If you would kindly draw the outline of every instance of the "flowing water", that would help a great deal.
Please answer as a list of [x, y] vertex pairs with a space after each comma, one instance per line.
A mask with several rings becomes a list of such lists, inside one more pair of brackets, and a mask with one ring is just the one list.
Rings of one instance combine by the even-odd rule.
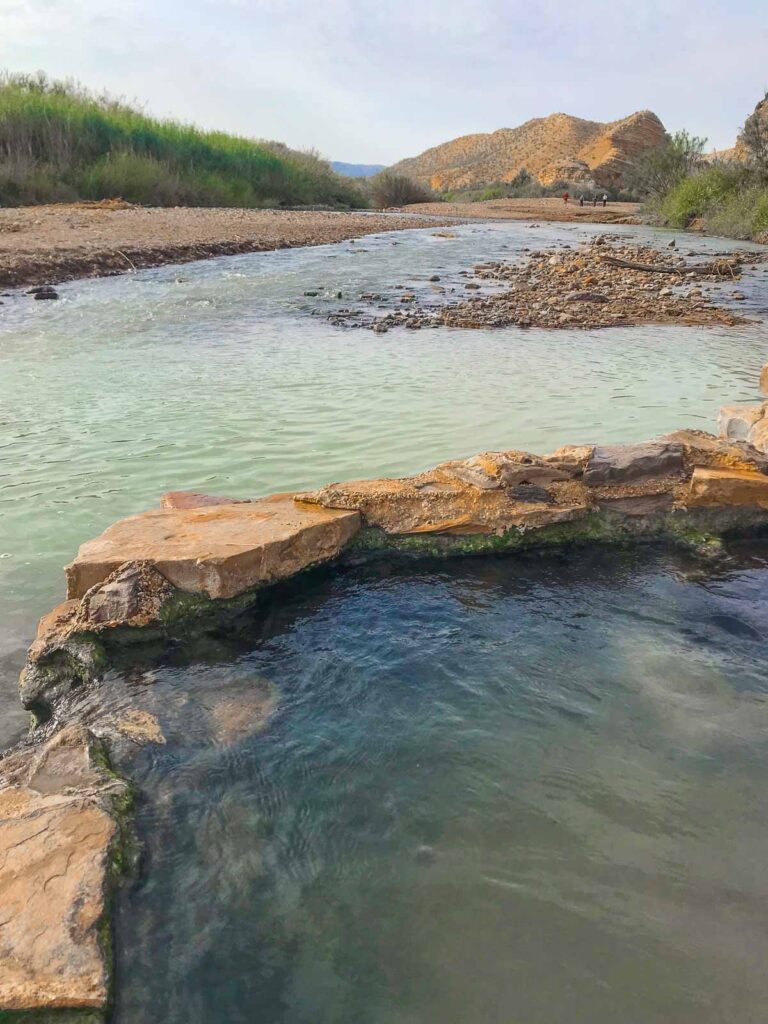
[[678, 557], [596, 552], [556, 559], [478, 560], [336, 574], [304, 586], [255, 629], [250, 650], [210, 652], [204, 663], [167, 665], [130, 677], [133, 700], [157, 713], [168, 743], [145, 749], [131, 770], [143, 794], [138, 813], [146, 870], [120, 900], [117, 1024], [572, 1024], [759, 1024], [768, 1004], [768, 784], [768, 546], [753, 547], [716, 576]]
[[[768, 582], [760, 548], [753, 547], [716, 578], [671, 556], [587, 554], [565, 560], [510, 560], [314, 575], [235, 645], [187, 651], [182, 662], [111, 675], [103, 697], [157, 712], [168, 742], [144, 749], [132, 769], [143, 795], [138, 814], [147, 870], [123, 893], [117, 923], [119, 1024], [262, 1021], [266, 1024], [669, 1024], [762, 1022], [768, 1001], [766, 883], [765, 617]], [[650, 326], [593, 332], [520, 330], [391, 332], [383, 336], [332, 327], [321, 316], [370, 291], [397, 297], [397, 284], [430, 297], [430, 275], [461, 294], [471, 264], [549, 245], [572, 245], [602, 229], [559, 225], [480, 224], [457, 227], [453, 239], [415, 230], [317, 248], [236, 257], [63, 286], [58, 304], [12, 295], [0, 306], [0, 745], [13, 741], [24, 727], [14, 680], [38, 616], [62, 597], [61, 567], [83, 540], [177, 487], [251, 496], [346, 478], [417, 471], [442, 459], [505, 446], [545, 451], [566, 442], [639, 440], [683, 425], [711, 430], [720, 403], [752, 399], [765, 353], [766, 269], [756, 267], [739, 284], [756, 327], [700, 329]], [[722, 241], [684, 238], [680, 249], [718, 250]], [[646, 239], [650, 231], [616, 229]]]

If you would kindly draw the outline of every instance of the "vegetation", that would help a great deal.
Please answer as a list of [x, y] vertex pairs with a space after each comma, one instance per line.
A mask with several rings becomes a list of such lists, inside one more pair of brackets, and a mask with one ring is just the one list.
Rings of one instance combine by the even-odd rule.
[[255, 141], [219, 132], [206, 132], [192, 126], [153, 119], [122, 101], [103, 95], [96, 95], [71, 82], [52, 81], [42, 74], [35, 76], [0, 73], [0, 205], [116, 198], [142, 204], [252, 207], [314, 205], [345, 207], [366, 205], [363, 195], [352, 181], [334, 173], [329, 164], [315, 154], [295, 152], [278, 143]]
[[426, 187], [406, 176], [385, 171], [376, 175], [370, 179], [370, 187], [374, 205], [378, 208], [398, 207], [417, 203], [434, 202], [437, 197]]
[[682, 228], [697, 224], [713, 234], [746, 239], [759, 237], [768, 232], [768, 125], [758, 109], [747, 120], [739, 138], [746, 160], [706, 160], [703, 155], [705, 140], [680, 132], [668, 139], [664, 146], [641, 157], [631, 169], [629, 179], [645, 201], [645, 215], [652, 222]]
[[522, 168], [512, 180], [492, 183], [484, 186], [452, 191], [444, 194], [443, 198], [452, 202], [482, 202], [490, 200], [523, 198], [530, 199], [555, 196], [560, 197], [567, 191], [576, 201], [582, 195], [586, 201], [591, 201], [596, 195], [599, 199], [604, 193], [612, 200], [629, 200], [634, 198], [630, 193], [600, 186], [593, 182], [584, 181], [574, 182], [559, 180], [546, 185], [541, 184], [526, 168]]

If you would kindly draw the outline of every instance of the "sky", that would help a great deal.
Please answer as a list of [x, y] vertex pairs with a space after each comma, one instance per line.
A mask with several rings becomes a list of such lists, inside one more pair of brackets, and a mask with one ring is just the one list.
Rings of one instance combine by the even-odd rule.
[[298, 148], [314, 148], [330, 159], [387, 164], [463, 134], [513, 127], [533, 117], [562, 112], [599, 121], [616, 120], [642, 108], [656, 112], [669, 130], [684, 128], [709, 139], [708, 149], [732, 146], [738, 129], [768, 86], [768, 19], [765, 0], [632, 0], [568, 0], [505, 0], [90, 0], [0, 0], [0, 67], [12, 71], [45, 71], [139, 103], [148, 113], [253, 137], [279, 140]]

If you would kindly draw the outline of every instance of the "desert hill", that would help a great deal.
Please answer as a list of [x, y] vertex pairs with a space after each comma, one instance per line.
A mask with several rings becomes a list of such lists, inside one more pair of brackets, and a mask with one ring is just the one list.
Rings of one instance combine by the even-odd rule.
[[640, 111], [616, 122], [604, 123], [587, 120], [560, 113], [530, 120], [516, 128], [503, 128], [491, 133], [467, 135], [432, 148], [418, 156], [400, 161], [392, 169], [416, 179], [438, 191], [512, 180], [523, 167], [545, 184], [560, 180], [592, 180], [603, 186], [621, 185], [626, 164], [641, 153], [663, 142], [665, 129], [658, 117], [650, 111]]

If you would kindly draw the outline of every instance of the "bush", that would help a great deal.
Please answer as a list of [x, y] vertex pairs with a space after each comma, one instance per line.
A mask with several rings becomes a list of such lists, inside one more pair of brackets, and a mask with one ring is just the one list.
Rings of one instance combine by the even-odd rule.
[[36, 76], [4, 74], [0, 76], [0, 204], [13, 205], [61, 200], [118, 198], [157, 205], [260, 206], [271, 200], [283, 205], [318, 204], [349, 207], [366, 205], [363, 194], [351, 180], [335, 174], [315, 153], [298, 153], [278, 144], [257, 141], [152, 118], [113, 97], [94, 95], [74, 83], [51, 81], [41, 74]]
[[398, 207], [418, 203], [434, 202], [437, 198], [429, 189], [409, 177], [384, 171], [370, 179], [374, 205], [379, 208]]
[[702, 166], [706, 138], [691, 136], [687, 131], [680, 131], [671, 136], [668, 136], [662, 145], [644, 153], [630, 165], [625, 174], [625, 186], [630, 192], [642, 196], [664, 196], [680, 182]]

